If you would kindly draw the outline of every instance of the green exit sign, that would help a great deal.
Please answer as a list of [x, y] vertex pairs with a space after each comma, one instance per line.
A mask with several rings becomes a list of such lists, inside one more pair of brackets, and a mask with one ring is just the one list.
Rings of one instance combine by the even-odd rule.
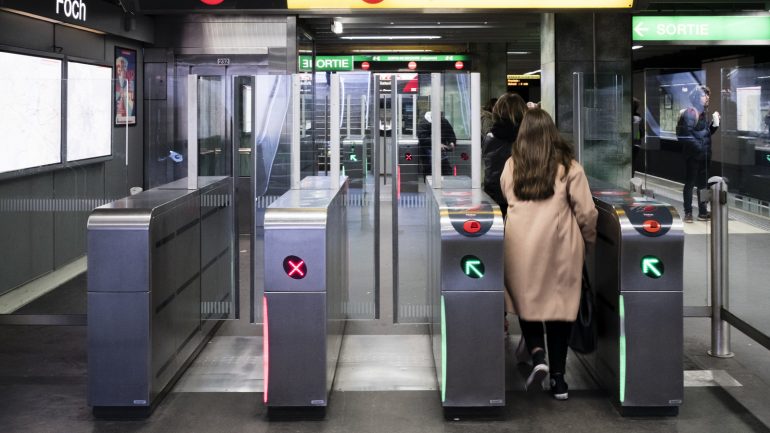
[[656, 279], [662, 277], [664, 272], [664, 267], [662, 261], [658, 258], [654, 256], [649, 255], [643, 257], [641, 263], [642, 273], [648, 277]]
[[[315, 67], [316, 71], [349, 71], [353, 70], [353, 56], [316, 56], [315, 61]], [[304, 72], [307, 71], [311, 71], [313, 66], [313, 56], [299, 56], [299, 70]]]
[[485, 268], [483, 263], [478, 257], [471, 255], [465, 255], [461, 260], [461, 267], [466, 276], [473, 278], [481, 278], [484, 276]]
[[770, 16], [634, 16], [632, 23], [632, 33], [634, 41], [727, 41], [759, 43], [766, 43], [770, 41]]

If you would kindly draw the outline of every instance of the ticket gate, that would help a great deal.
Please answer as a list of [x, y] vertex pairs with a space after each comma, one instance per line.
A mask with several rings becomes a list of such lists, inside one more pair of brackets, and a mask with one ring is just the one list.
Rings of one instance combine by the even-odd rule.
[[95, 209], [89, 217], [87, 226], [88, 254], [88, 400], [96, 417], [146, 417], [206, 344], [222, 319], [228, 318], [224, 311], [233, 311], [237, 304], [225, 309], [232, 300], [235, 251], [233, 215], [233, 179], [229, 177], [198, 177], [198, 187], [189, 190], [186, 178], [121, 199]]
[[596, 297], [599, 339], [596, 353], [580, 356], [598, 381], [610, 394], [613, 402], [624, 416], [647, 415], [677, 415], [683, 399], [683, 224], [675, 209], [670, 205], [641, 197], [635, 197], [623, 190], [591, 186], [598, 214], [594, 285]]
[[499, 208], [481, 189], [470, 189], [470, 179], [463, 177], [445, 177], [442, 189], [430, 189], [432, 198], [427, 205], [429, 238], [429, 275], [428, 280], [432, 309], [431, 332], [433, 352], [445, 415], [471, 409], [493, 408], [498, 410], [505, 405], [504, 304], [503, 253], [503, 222]]
[[268, 415], [273, 415], [281, 409], [315, 409], [323, 413], [327, 405], [339, 355], [345, 322], [343, 307], [347, 293], [347, 266], [348, 260], [346, 199], [348, 180], [345, 176], [337, 189], [325, 189], [329, 184], [328, 179], [303, 179], [302, 189], [290, 190], [268, 207], [265, 213], [264, 230], [264, 283], [263, 316], [264, 390], [263, 400], [268, 409]]

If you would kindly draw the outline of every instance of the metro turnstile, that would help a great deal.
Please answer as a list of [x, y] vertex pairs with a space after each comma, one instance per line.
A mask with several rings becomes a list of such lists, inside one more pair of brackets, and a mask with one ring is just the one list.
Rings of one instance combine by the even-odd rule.
[[640, 197], [635, 197], [623, 190], [607, 188], [591, 188], [598, 213], [594, 286], [596, 295], [599, 340], [596, 353], [581, 357], [600, 383], [609, 393], [622, 415], [676, 415], [683, 398], [683, 225], [675, 209], [670, 205]]
[[263, 309], [264, 391], [263, 400], [269, 410], [287, 408], [316, 408], [325, 409], [336, 369], [345, 322], [343, 304], [347, 291], [347, 263], [348, 259], [346, 201], [348, 181], [343, 177], [340, 189], [309, 189], [311, 185], [321, 188], [328, 184], [328, 180], [305, 178], [302, 183], [303, 189], [291, 190], [270, 205], [265, 213], [264, 231], [264, 290]]
[[88, 269], [87, 274], [88, 326], [88, 399], [95, 416], [121, 417], [148, 416], [163, 394], [182, 373], [215, 330], [218, 320], [228, 317], [206, 311], [226, 310], [206, 305], [229, 300], [234, 268], [233, 179], [229, 177], [199, 177], [198, 189], [187, 189], [187, 178], [109, 203], [94, 210], [88, 220]]
[[504, 307], [503, 252], [503, 222], [499, 208], [481, 189], [470, 189], [470, 179], [463, 177], [445, 177], [442, 189], [431, 189], [432, 198], [428, 207], [429, 235], [429, 291], [433, 308], [431, 327], [433, 352], [445, 415], [460, 409], [498, 408], [505, 405]]

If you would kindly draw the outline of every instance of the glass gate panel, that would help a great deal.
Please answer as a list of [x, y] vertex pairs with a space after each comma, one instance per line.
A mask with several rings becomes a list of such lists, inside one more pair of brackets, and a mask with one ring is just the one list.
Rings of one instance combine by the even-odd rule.
[[[377, 317], [376, 299], [379, 293], [377, 260], [375, 235], [378, 224], [376, 217], [379, 207], [375, 200], [376, 180], [373, 163], [375, 144], [372, 119], [374, 106], [372, 74], [365, 72], [346, 72], [338, 74], [340, 79], [339, 112], [330, 115], [338, 114], [340, 130], [340, 172], [350, 178], [347, 199], [349, 265], [348, 270], [349, 294], [344, 306], [348, 319], [373, 319]], [[316, 91], [316, 95], [330, 95], [325, 74], [318, 74], [318, 86], [323, 88]]]
[[292, 79], [291, 75], [255, 75], [254, 80], [254, 118], [252, 126], [252, 161], [253, 171], [252, 184], [254, 212], [252, 242], [251, 246], [253, 271], [251, 298], [251, 322], [262, 323], [262, 312], [264, 269], [263, 243], [264, 239], [264, 210], [290, 188], [290, 152], [291, 128], [300, 126], [291, 124], [291, 97]]
[[[396, 190], [392, 195], [394, 218], [393, 236], [396, 240], [393, 248], [398, 252], [394, 256], [395, 321], [399, 323], [428, 323], [431, 314], [426, 248], [428, 241], [427, 209], [428, 187], [425, 182], [426, 176], [470, 176], [470, 75], [466, 73], [441, 73], [440, 94], [432, 95], [432, 74], [394, 74], [390, 97], [395, 101], [392, 120], [394, 133], [393, 144], [397, 149], [394, 157], [396, 178], [394, 182]], [[431, 136], [433, 122], [438, 122], [441, 133], [441, 173], [432, 173], [431, 150]], [[436, 96], [440, 98], [441, 113], [431, 113], [431, 99]]]
[[[233, 120], [229, 117], [235, 104], [232, 90], [228, 91], [228, 82], [225, 75], [199, 75], [197, 79], [197, 86], [195, 98], [198, 151], [198, 188], [200, 192], [200, 288], [201, 320], [237, 319], [239, 315], [239, 302], [238, 279], [236, 275], [238, 255], [235, 207], [235, 181], [232, 160], [234, 146], [228, 126]], [[221, 236], [224, 231], [230, 235]]]
[[[767, 283], [770, 278], [767, 258], [770, 253], [770, 64], [759, 64], [748, 67], [723, 68], [721, 72], [721, 103], [722, 115], [718, 133], [721, 137], [720, 149], [715, 149], [713, 157], [727, 182], [728, 190], [728, 271], [729, 302], [724, 305], [731, 313], [767, 337], [770, 333], [770, 316], [766, 313], [770, 307], [770, 288]], [[717, 96], [712, 89], [712, 100]]]

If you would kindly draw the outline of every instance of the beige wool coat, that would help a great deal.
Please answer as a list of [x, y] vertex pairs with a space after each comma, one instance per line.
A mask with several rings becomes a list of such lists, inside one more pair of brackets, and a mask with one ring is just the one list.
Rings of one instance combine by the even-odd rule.
[[559, 165], [552, 197], [538, 201], [521, 201], [513, 193], [513, 159], [509, 157], [500, 179], [502, 190], [508, 200], [508, 211], [505, 224], [504, 245], [505, 286], [513, 302], [514, 311], [520, 318], [530, 321], [574, 321], [577, 315], [581, 290], [582, 270], [586, 243], [593, 244], [596, 239], [596, 228], [597, 214], [584, 170], [580, 164], [573, 160], [568, 175], [564, 179], [564, 165]]

